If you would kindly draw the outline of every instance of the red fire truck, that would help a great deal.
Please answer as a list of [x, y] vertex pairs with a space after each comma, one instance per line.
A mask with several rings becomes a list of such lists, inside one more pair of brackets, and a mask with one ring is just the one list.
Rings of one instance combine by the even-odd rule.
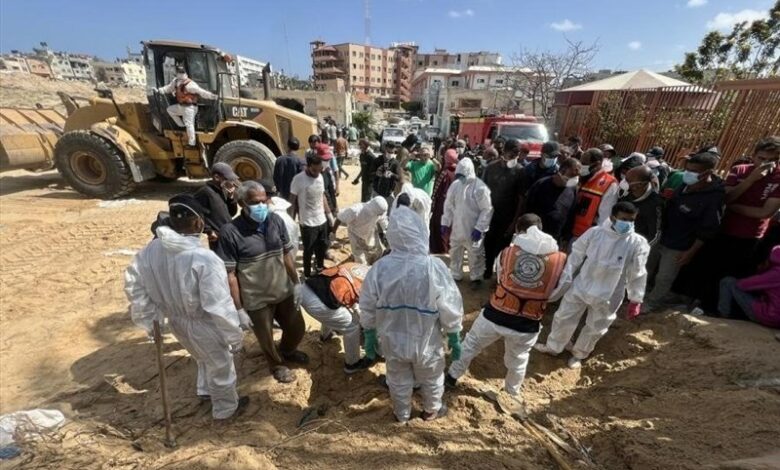
[[519, 115], [498, 115], [469, 118], [461, 118], [459, 125], [459, 135], [461, 139], [468, 135], [470, 144], [488, 146], [497, 137], [501, 136], [507, 140], [512, 138], [520, 140], [524, 144], [528, 145], [530, 149], [530, 156], [535, 157], [540, 155], [542, 144], [549, 139], [546, 127], [533, 116]]

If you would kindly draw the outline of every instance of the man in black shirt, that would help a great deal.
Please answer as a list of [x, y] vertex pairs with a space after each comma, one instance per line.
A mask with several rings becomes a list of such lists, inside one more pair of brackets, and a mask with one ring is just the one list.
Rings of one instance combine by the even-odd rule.
[[490, 190], [491, 200], [494, 212], [491, 219], [489, 231], [485, 235], [485, 268], [484, 279], [491, 279], [494, 261], [500, 252], [509, 245], [514, 228], [513, 222], [516, 218], [525, 190], [522, 184], [522, 167], [518, 161], [521, 145], [518, 139], [510, 139], [505, 143], [504, 152], [502, 158], [494, 161], [485, 168], [482, 179]]
[[380, 196], [385, 197], [388, 203], [388, 207], [392, 207], [393, 199], [393, 193], [397, 183], [401, 180], [400, 167], [395, 157], [395, 144], [391, 142], [386, 142], [384, 148], [384, 153], [374, 160], [372, 172], [375, 175], [372, 183], [373, 196]]
[[278, 158], [275, 163], [274, 169], [273, 180], [277, 191], [285, 200], [289, 199], [290, 193], [290, 185], [293, 177], [304, 169], [305, 165], [305, 161], [296, 154], [300, 147], [299, 139], [292, 137], [288, 141], [288, 153]]
[[574, 215], [577, 187], [581, 165], [579, 161], [570, 157], [562, 162], [559, 170], [555, 175], [546, 177], [539, 180], [529, 189], [524, 212], [536, 214], [541, 217], [543, 230], [561, 244], [571, 236], [571, 226]]
[[371, 150], [369, 142], [367, 139], [361, 139], [358, 144], [361, 153], [359, 158], [360, 166], [360, 172], [352, 183], [353, 185], [357, 185], [362, 179], [361, 194], [361, 202], [368, 202], [371, 198], [372, 188], [375, 170], [373, 167], [376, 157]]
[[208, 237], [210, 249], [215, 250], [219, 236], [220, 228], [231, 221], [238, 211], [238, 206], [234, 196], [235, 190], [238, 186], [240, 180], [228, 163], [218, 162], [211, 166], [211, 175], [212, 179], [194, 193], [195, 198], [205, 211], [205, 227], [204, 232]]
[[529, 188], [537, 181], [547, 176], [552, 176], [558, 172], [558, 161], [562, 154], [558, 143], [553, 141], [543, 143], [541, 151], [541, 157], [533, 161], [525, 166], [523, 172], [524, 187]]
[[639, 211], [635, 223], [635, 231], [646, 238], [652, 249], [660, 237], [662, 210], [662, 198], [654, 188], [652, 182], [654, 178], [654, 172], [646, 165], [641, 165], [628, 170], [625, 174], [625, 179], [619, 183], [621, 194], [618, 201], [626, 201], [632, 203]]

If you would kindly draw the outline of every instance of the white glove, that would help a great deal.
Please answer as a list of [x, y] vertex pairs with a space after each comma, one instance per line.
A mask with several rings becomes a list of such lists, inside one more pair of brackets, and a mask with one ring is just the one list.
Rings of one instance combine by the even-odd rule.
[[254, 325], [251, 319], [244, 308], [242, 308], [237, 311], [238, 312], [239, 322], [240, 327], [244, 330], [250, 329]]
[[560, 300], [563, 296], [568, 290], [571, 284], [570, 282], [565, 282], [563, 283], [559, 283], [557, 287], [553, 291], [549, 297], [548, 302], [554, 302]]
[[301, 293], [302, 285], [303, 284], [299, 283], [294, 286], [294, 298], [295, 308], [297, 311], [300, 307], [301, 301]]
[[229, 346], [229, 350], [231, 354], [237, 354], [243, 351], [243, 343], [236, 343], [238, 344], [231, 345]]

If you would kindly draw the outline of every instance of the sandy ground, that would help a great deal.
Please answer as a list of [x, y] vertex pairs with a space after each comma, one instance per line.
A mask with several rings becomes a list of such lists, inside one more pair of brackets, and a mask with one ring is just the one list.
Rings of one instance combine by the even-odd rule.
[[[500, 389], [504, 373], [502, 344], [492, 345], [475, 362], [456, 390], [446, 393], [451, 415], [431, 424], [415, 419], [407, 425], [394, 424], [387, 392], [376, 383], [384, 364], [347, 378], [344, 373], [341, 339], [320, 343], [317, 322], [307, 317], [308, 331], [301, 346], [311, 357], [311, 364], [299, 370], [296, 383], [279, 385], [268, 375], [266, 363], [253, 336], [245, 337], [246, 352], [236, 358], [240, 394], [252, 397], [248, 411], [240, 418], [227, 424], [213, 425], [208, 404], [200, 404], [195, 395], [195, 364], [177, 342], [168, 336], [164, 350], [178, 447], [170, 450], [162, 445], [163, 431], [154, 348], [130, 321], [121, 276], [133, 253], [150, 240], [149, 224], [171, 195], [196, 188], [198, 182], [146, 183], [130, 199], [103, 206], [70, 190], [55, 172], [32, 174], [19, 171], [0, 175], [0, 413], [41, 407], [61, 409], [69, 420], [59, 432], [22, 444], [22, 456], [0, 463], [0, 468], [167, 469], [449, 468], [551, 469], [560, 468], [542, 443], [552, 441], [533, 432], [482, 397], [483, 389]], [[780, 454], [776, 454], [780, 432], [780, 348], [773, 331], [749, 323], [696, 318], [669, 312], [629, 322], [618, 320], [582, 370], [567, 370], [565, 355], [556, 359], [532, 352], [524, 394], [530, 418], [583, 451], [559, 451], [572, 468], [639, 469], [780, 468]], [[490, 293], [490, 285], [476, 292], [463, 285], [467, 330]], [[340, 199], [343, 206], [357, 200], [357, 186], [346, 186]], [[339, 260], [347, 256], [349, 247], [337, 248]]]

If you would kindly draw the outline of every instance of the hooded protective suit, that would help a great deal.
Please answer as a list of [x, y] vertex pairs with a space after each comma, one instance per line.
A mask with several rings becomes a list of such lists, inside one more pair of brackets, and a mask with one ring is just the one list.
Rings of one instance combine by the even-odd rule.
[[455, 280], [461, 280], [463, 275], [462, 269], [464, 252], [468, 250], [469, 254], [469, 260], [470, 280], [476, 280], [481, 279], [485, 270], [485, 261], [484, 244], [480, 242], [478, 247], [473, 247], [472, 232], [476, 230], [483, 234], [488, 231], [493, 211], [489, 189], [482, 180], [477, 179], [472, 161], [465, 157], [457, 164], [455, 175], [462, 175], [466, 178], [457, 179], [451, 184], [447, 194], [441, 222], [442, 226], [450, 227], [450, 269]]
[[[532, 332], [521, 332], [497, 324], [485, 317], [483, 310], [474, 322], [463, 343], [463, 350], [460, 359], [452, 363], [448, 372], [451, 377], [458, 379], [467, 371], [472, 360], [486, 348], [499, 339], [504, 338], [504, 361], [507, 372], [504, 389], [511, 395], [518, 395], [526, 373], [530, 350], [537, 340], [540, 331]], [[559, 246], [553, 237], [543, 232], [535, 226], [531, 226], [525, 233], [515, 235], [512, 244], [520, 247], [525, 253], [542, 256], [557, 252]], [[504, 250], [499, 256], [497, 264], [498, 279], [501, 279], [501, 259], [508, 252]]]
[[420, 385], [423, 398], [423, 407], [426, 412], [435, 413], [440, 409], [444, 386], [443, 375], [445, 364], [443, 334], [461, 331], [463, 308], [461, 295], [443, 262], [429, 255], [424, 223], [414, 212], [404, 206], [392, 211], [387, 237], [392, 251], [372, 267], [362, 285], [360, 296], [360, 323], [364, 329], [376, 329], [382, 351], [386, 358], [387, 380], [397, 419], [402, 422], [408, 420], [411, 412], [412, 392], [415, 383]]
[[196, 361], [198, 368], [197, 395], [210, 395], [212, 403], [212, 414], [215, 419], [229, 418], [237, 409], [236, 373], [230, 348], [239, 346], [243, 338], [238, 316], [229, 291], [225, 265], [217, 255], [200, 245], [199, 238], [181, 235], [169, 227], [161, 226], [156, 229], [158, 237], [137, 254], [125, 274], [125, 292], [131, 304], [131, 318], [135, 324], [151, 335], [154, 320], [162, 321], [164, 316], [168, 318], [171, 331]]
[[387, 227], [387, 220], [386, 215], [388, 207], [387, 200], [379, 195], [364, 203], [358, 203], [338, 212], [338, 220], [347, 226], [351, 249], [356, 263], [368, 264], [368, 260], [381, 250], [376, 238], [377, 224], [385, 231]]
[[280, 197], [273, 196], [271, 199], [272, 204], [269, 205], [270, 211], [278, 215], [283, 221], [287, 230], [288, 236], [293, 246], [291, 252], [293, 259], [296, 259], [300, 241], [300, 226], [292, 218], [287, 211], [291, 206], [290, 202]]
[[[418, 214], [426, 225], [426, 234], [431, 215], [432, 200], [430, 196], [423, 190], [415, 187], [409, 182], [403, 184], [399, 194], [408, 194], [411, 201], [410, 208], [417, 214]], [[398, 198], [397, 196], [393, 204], [395, 209], [399, 205]]]
[[588, 310], [586, 321], [571, 352], [576, 359], [583, 359], [589, 356], [599, 339], [605, 335], [616, 316], [617, 304], [623, 300], [623, 289], [627, 291], [629, 301], [641, 304], [644, 296], [647, 273], [645, 267], [649, 251], [649, 245], [644, 237], [634, 232], [620, 235], [613, 228], [611, 218], [600, 225], [587, 230], [573, 245], [557, 289], [550, 297], [554, 300], [565, 292], [563, 299], [555, 314], [546, 345], [556, 354], [562, 352], [574, 333], [584, 312]]

